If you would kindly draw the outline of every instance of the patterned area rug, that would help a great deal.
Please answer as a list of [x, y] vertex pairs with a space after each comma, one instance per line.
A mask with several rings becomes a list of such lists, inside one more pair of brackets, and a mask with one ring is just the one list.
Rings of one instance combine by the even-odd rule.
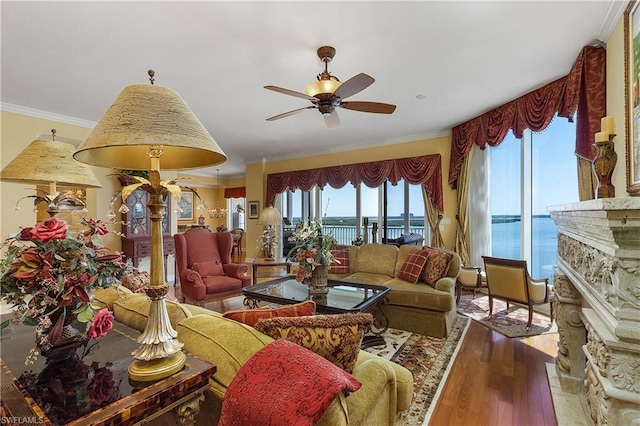
[[493, 316], [488, 320], [489, 306], [489, 301], [488, 296], [473, 298], [462, 298], [457, 308], [458, 313], [465, 315], [493, 330], [508, 337], [521, 337], [552, 333], [557, 332], [557, 327], [555, 323], [551, 324], [548, 316], [534, 312], [531, 328], [528, 332], [526, 326], [528, 318], [528, 312], [527, 308], [519, 305], [510, 304], [508, 312], [506, 309], [506, 302], [494, 298]]
[[406, 368], [412, 372], [414, 380], [414, 396], [412, 404], [404, 416], [404, 426], [413, 426], [426, 424], [432, 402], [436, 400], [439, 393], [440, 386], [445, 383], [451, 362], [455, 357], [460, 343], [467, 329], [469, 320], [465, 317], [458, 315], [454, 321], [450, 335], [446, 338], [436, 338], [390, 329], [383, 336], [386, 342], [385, 346], [367, 348], [367, 351], [378, 354]]

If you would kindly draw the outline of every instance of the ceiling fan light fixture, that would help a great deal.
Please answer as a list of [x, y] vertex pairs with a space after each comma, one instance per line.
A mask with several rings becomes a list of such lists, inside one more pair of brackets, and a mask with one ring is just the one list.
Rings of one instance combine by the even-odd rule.
[[322, 93], [331, 94], [335, 92], [342, 83], [336, 79], [331, 79], [327, 80], [323, 79], [324, 80], [318, 80], [307, 85], [305, 92], [308, 95], [313, 97], [317, 95]]

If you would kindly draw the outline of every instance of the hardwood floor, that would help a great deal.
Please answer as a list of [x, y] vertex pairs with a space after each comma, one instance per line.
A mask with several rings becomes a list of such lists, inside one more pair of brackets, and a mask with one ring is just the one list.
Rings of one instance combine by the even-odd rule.
[[[429, 425], [471, 426], [476, 425], [520, 426], [527, 425], [537, 426], [558, 424], [554, 411], [551, 393], [547, 378], [546, 363], [555, 363], [558, 337], [556, 333], [524, 338], [508, 338], [485, 327], [472, 320], [430, 419]], [[231, 310], [244, 309], [242, 295], [220, 301], [208, 303], [205, 307], [220, 312]], [[258, 283], [283, 274], [282, 268], [261, 268]], [[244, 262], [244, 257], [236, 258], [235, 262]], [[179, 298], [179, 286], [174, 291]]]

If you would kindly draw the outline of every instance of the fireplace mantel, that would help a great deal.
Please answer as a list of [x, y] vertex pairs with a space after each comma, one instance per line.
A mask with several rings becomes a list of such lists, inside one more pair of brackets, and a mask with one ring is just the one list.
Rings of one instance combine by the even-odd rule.
[[605, 198], [551, 207], [548, 210], [558, 228], [558, 266], [554, 278], [559, 340], [556, 368], [563, 390], [579, 395], [587, 416], [596, 424], [635, 424], [640, 422], [640, 198]]

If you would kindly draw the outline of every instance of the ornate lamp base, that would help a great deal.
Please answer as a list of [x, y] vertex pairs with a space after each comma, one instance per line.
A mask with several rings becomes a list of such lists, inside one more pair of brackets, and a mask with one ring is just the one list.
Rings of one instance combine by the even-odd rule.
[[182, 352], [178, 352], [177, 353], [161, 358], [147, 361], [135, 359], [129, 366], [128, 371], [130, 380], [137, 382], [149, 382], [158, 380], [171, 375], [179, 371], [186, 364], [186, 355]]

